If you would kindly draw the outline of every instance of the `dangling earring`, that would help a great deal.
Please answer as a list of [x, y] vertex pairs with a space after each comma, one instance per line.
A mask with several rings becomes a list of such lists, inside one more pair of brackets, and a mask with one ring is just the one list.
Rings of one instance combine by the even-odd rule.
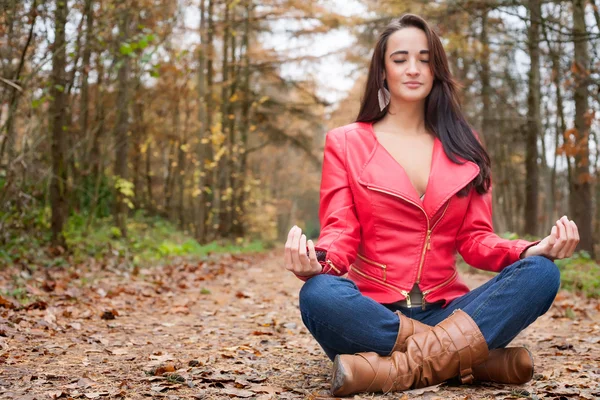
[[378, 90], [378, 99], [380, 110], [381, 111], [382, 111], [389, 105], [390, 101], [391, 95], [388, 89], [384, 87]]

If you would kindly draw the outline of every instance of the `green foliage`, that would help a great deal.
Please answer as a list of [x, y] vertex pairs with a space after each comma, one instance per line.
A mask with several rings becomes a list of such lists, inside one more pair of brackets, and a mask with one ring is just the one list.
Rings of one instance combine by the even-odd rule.
[[[224, 242], [215, 242], [202, 246], [193, 238], [180, 231], [172, 224], [158, 217], [147, 216], [140, 209], [128, 220], [127, 237], [123, 237], [119, 229], [114, 226], [113, 216], [99, 218], [86, 230], [88, 216], [86, 212], [69, 216], [64, 228], [64, 236], [70, 253], [57, 257], [52, 257], [45, 251], [50, 239], [50, 208], [30, 208], [27, 213], [18, 213], [14, 210], [8, 214], [0, 215], [14, 230], [14, 234], [8, 235], [5, 244], [0, 247], [0, 266], [20, 262], [32, 269], [39, 267], [65, 266], [69, 263], [84, 262], [90, 257], [100, 260], [107, 257], [120, 257], [127, 265], [150, 265], [168, 261], [172, 257], [202, 258], [211, 253], [227, 253], [260, 252], [265, 250], [261, 242], [249, 242], [242, 240], [235, 244]], [[25, 225], [30, 231], [24, 230]]]
[[101, 218], [110, 216], [114, 202], [114, 194], [111, 188], [109, 178], [104, 175], [99, 176], [100, 181], [97, 182], [98, 177], [97, 177], [90, 174], [83, 177], [77, 189], [76, 195], [79, 201], [79, 209], [81, 212], [86, 214], [90, 212], [93, 204], [96, 190], [96, 185], [98, 185], [97, 203], [95, 207], [95, 213], [94, 217]]
[[127, 238], [122, 237], [119, 229], [113, 225], [112, 217], [99, 219], [86, 235], [84, 230], [85, 216], [74, 216], [69, 219], [65, 232], [67, 244], [76, 262], [84, 260], [88, 257], [100, 258], [112, 256], [125, 257], [132, 265], [147, 264], [154, 264], [161, 261], [165, 261], [174, 256], [185, 257], [201, 257], [211, 253], [220, 253], [259, 252], [263, 250], [262, 243], [244, 243], [237, 245], [212, 243], [202, 246], [194, 239], [181, 232], [172, 224], [160, 218], [147, 216], [140, 209], [133, 217], [128, 219]]
[[123, 196], [122, 201], [131, 209], [135, 208], [131, 199], [135, 196], [134, 190], [134, 186], [133, 182], [127, 180], [119, 177], [117, 177], [115, 183], [115, 189]]
[[555, 261], [561, 272], [561, 286], [566, 289], [582, 293], [589, 297], [600, 298], [600, 266], [591, 259], [589, 254], [585, 251], [574, 253], [572, 257]]
[[24, 305], [29, 303], [33, 301], [32, 297], [30, 297], [25, 286], [21, 285], [16, 287], [15, 287], [8, 290], [4, 290], [0, 292], [2, 296], [10, 298], [17, 300], [20, 304]]

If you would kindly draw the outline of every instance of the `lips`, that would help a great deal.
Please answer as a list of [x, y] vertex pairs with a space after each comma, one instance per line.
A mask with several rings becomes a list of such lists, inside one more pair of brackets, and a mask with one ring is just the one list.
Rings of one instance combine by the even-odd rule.
[[410, 88], [417, 88], [421, 86], [421, 83], [417, 82], [406, 82], [405, 85]]

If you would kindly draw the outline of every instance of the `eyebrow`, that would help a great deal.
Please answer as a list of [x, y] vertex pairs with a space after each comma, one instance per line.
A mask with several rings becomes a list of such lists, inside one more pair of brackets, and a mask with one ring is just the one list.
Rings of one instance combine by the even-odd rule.
[[[404, 50], [397, 50], [390, 54], [390, 58], [391, 57], [397, 54], [408, 54], [408, 51]], [[428, 50], [420, 50], [419, 54], [428, 54], [431, 52]]]

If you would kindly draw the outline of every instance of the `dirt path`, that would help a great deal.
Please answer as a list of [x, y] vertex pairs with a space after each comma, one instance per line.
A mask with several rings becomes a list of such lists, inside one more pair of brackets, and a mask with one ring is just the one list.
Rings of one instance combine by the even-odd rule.
[[[330, 362], [302, 324], [298, 309], [298, 292], [302, 283], [281, 267], [279, 250], [267, 255], [226, 257], [193, 264], [182, 263], [160, 268], [143, 270], [137, 275], [124, 274], [120, 269], [100, 266], [81, 266], [65, 272], [55, 271], [42, 275], [26, 276], [28, 293], [42, 299], [26, 308], [13, 308], [10, 300], [0, 298], [0, 399], [108, 398], [228, 399], [233, 398], [280, 399], [328, 398]], [[412, 392], [356, 396], [355, 399], [495, 399], [516, 398], [589, 399], [600, 398], [600, 304], [561, 291], [551, 310], [517, 338], [512, 345], [526, 345], [534, 352], [537, 372], [533, 381], [523, 386], [441, 386]], [[1, 271], [0, 288], [6, 291], [15, 280], [15, 271]], [[481, 284], [489, 277], [479, 274], [464, 276], [471, 288]]]

